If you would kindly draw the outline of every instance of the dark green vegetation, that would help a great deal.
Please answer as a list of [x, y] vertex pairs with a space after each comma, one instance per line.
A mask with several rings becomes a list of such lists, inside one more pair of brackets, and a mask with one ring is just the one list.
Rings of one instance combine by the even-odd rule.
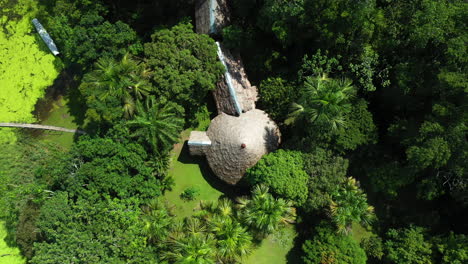
[[[54, 62], [42, 46], [28, 45], [30, 55], [41, 59], [47, 79], [32, 79], [39, 74], [11, 59], [7, 72], [2, 65], [0, 72], [9, 85], [0, 102], [12, 110], [23, 96], [17, 89], [16, 81], [32, 89], [27, 101], [35, 102], [58, 70], [62, 72], [51, 87], [66, 98], [50, 114], [42, 116], [39, 103], [36, 109], [38, 117], [48, 124], [76, 126], [87, 131], [88, 136], [69, 138], [16, 131], [17, 143], [0, 145], [0, 219], [5, 223], [8, 251], [17, 246], [29, 263], [282, 263], [459, 263], [468, 262], [467, 175], [468, 146], [467, 139], [467, 44], [468, 4], [460, 0], [364, 1], [332, 0], [228, 0], [232, 12], [231, 23], [217, 38], [232, 50], [240, 53], [252, 83], [260, 87], [258, 107], [265, 110], [280, 125], [283, 136], [281, 149], [265, 156], [247, 172], [244, 185], [234, 189], [215, 181], [203, 161], [188, 156], [179, 140], [182, 129], [206, 128], [212, 108], [209, 94], [223, 73], [222, 65], [218, 62], [213, 38], [192, 32], [194, 1], [177, 0], [99, 1], [78, 0], [30, 1], [1, 0], [0, 44], [32, 43], [27, 22], [30, 14], [38, 17], [54, 39], [63, 56]], [[25, 104], [23, 117], [9, 117], [8, 121], [32, 121]], [[12, 58], [11, 49], [4, 49], [0, 58]], [[4, 139], [13, 138], [10, 131]]]

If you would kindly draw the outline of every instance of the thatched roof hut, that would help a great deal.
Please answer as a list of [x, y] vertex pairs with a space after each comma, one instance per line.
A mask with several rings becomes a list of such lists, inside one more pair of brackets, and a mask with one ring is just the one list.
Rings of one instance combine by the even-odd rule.
[[220, 34], [223, 27], [229, 23], [230, 15], [227, 3], [227, 0], [196, 0], [195, 12], [196, 32], [200, 34]]
[[255, 165], [261, 157], [269, 152], [274, 150], [278, 147], [280, 140], [280, 132], [277, 126], [268, 116], [264, 111], [255, 109], [242, 114], [238, 117], [233, 116], [222, 113], [213, 119], [206, 133], [211, 141], [211, 146], [205, 149], [205, 154], [209, 164], [214, 173], [221, 179], [230, 184], [236, 184], [243, 176], [247, 169]]
[[218, 57], [226, 68], [226, 72], [222, 79], [217, 84], [217, 88], [213, 92], [217, 107], [219, 113], [223, 112], [232, 115], [239, 115], [240, 113], [249, 111], [255, 108], [255, 103], [257, 99], [257, 91], [256, 87], [251, 85], [250, 81], [249, 81], [242, 62], [238, 54], [234, 55], [226, 49], [217, 41], [218, 49]]

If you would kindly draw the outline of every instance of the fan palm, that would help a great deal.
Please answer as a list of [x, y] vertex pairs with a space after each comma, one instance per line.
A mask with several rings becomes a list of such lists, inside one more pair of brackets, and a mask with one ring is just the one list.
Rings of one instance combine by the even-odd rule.
[[355, 179], [351, 177], [347, 178], [342, 187], [332, 194], [332, 199], [329, 208], [328, 213], [337, 228], [337, 232], [343, 234], [348, 234], [350, 227], [353, 222], [358, 222], [364, 225], [368, 225], [374, 218], [374, 208], [368, 205], [366, 194], [359, 188]]
[[182, 115], [181, 111], [178, 111], [174, 103], [168, 103], [163, 105], [156, 102], [154, 97], [148, 97], [144, 105], [137, 101], [137, 111], [138, 113], [133, 120], [128, 121], [127, 124], [130, 128], [132, 130], [131, 137], [137, 137], [140, 141], [148, 143], [154, 153], [159, 154], [164, 154], [177, 141], [183, 126], [184, 121], [181, 116]]
[[147, 236], [150, 243], [155, 243], [162, 240], [166, 239], [172, 226], [172, 219], [164, 205], [157, 199], [150, 201], [148, 205], [143, 208], [143, 214], [142, 218], [144, 225], [143, 229], [143, 233]]
[[295, 210], [291, 205], [291, 203], [281, 199], [276, 199], [268, 192], [268, 188], [264, 184], [255, 186], [250, 200], [244, 199], [238, 199], [238, 206], [241, 211], [241, 216], [244, 222], [253, 229], [255, 230], [260, 238], [265, 237], [269, 234], [278, 229], [281, 224], [285, 224], [294, 223], [295, 217]]
[[214, 238], [210, 235], [202, 235], [198, 236], [190, 235], [179, 240], [173, 241], [172, 245], [170, 250], [164, 253], [164, 258], [169, 259], [171, 263], [196, 264], [211, 264], [215, 263], [215, 251]]
[[150, 76], [144, 66], [131, 59], [128, 55], [125, 55], [121, 61], [116, 61], [112, 58], [104, 57], [98, 60], [95, 65], [95, 70], [85, 76], [83, 80], [83, 85], [89, 89], [98, 90], [100, 95], [98, 99], [103, 100], [109, 97], [117, 98], [122, 103], [122, 111], [125, 118], [129, 118], [133, 116], [136, 106], [135, 102], [142, 99], [152, 90], [149, 81]]
[[217, 250], [217, 259], [223, 263], [238, 263], [242, 258], [250, 253], [252, 249], [252, 238], [245, 227], [242, 227], [240, 223], [230, 217], [224, 217], [218, 214], [210, 223], [211, 231], [214, 233], [217, 240], [216, 246]]
[[293, 103], [291, 106], [289, 115], [285, 122], [287, 124], [299, 123], [301, 121], [305, 121], [311, 124], [317, 125], [319, 128], [336, 130], [339, 126], [345, 126], [344, 115], [350, 111], [351, 109], [350, 99], [354, 96], [356, 92], [355, 88], [351, 85], [351, 81], [345, 79], [339, 80], [329, 79], [324, 75], [320, 77], [310, 77], [306, 78], [302, 92], [301, 100], [297, 103]]

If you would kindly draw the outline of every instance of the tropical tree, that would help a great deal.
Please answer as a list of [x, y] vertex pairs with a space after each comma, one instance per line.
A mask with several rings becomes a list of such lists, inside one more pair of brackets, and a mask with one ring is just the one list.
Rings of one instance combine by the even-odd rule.
[[305, 121], [307, 123], [312, 124], [317, 128], [327, 130], [335, 130], [345, 125], [344, 115], [351, 111], [350, 99], [354, 97], [356, 93], [356, 89], [351, 85], [351, 81], [346, 79], [337, 80], [327, 78], [325, 74], [319, 77], [306, 77], [299, 102], [291, 104], [290, 112], [286, 120], [286, 124], [299, 124]]
[[362, 248], [360, 248], [358, 243], [351, 237], [347, 235], [342, 235], [336, 234], [328, 223], [322, 222], [315, 228], [313, 237], [309, 240], [306, 240], [302, 246], [304, 254], [302, 258], [305, 264], [339, 264], [343, 263], [356, 264], [363, 264], [367, 262], [366, 254]]
[[99, 59], [95, 65], [95, 70], [85, 75], [80, 90], [86, 98], [89, 109], [87, 113], [88, 117], [99, 120], [103, 119], [109, 121], [114, 121], [122, 117], [129, 119], [135, 114], [136, 106], [136, 101], [141, 100], [151, 92], [152, 88], [149, 82], [150, 72], [145, 69], [144, 65], [130, 58], [128, 54], [119, 61], [106, 57]]
[[173, 223], [172, 219], [164, 205], [159, 199], [155, 199], [150, 201], [148, 205], [144, 206], [142, 210], [143, 214], [142, 218], [144, 225], [143, 232], [148, 238], [148, 242], [157, 245], [157, 241], [164, 241], [168, 236]]
[[252, 237], [248, 232], [246, 227], [243, 227], [237, 220], [230, 217], [223, 217], [218, 215], [209, 223], [211, 231], [212, 231], [216, 238], [217, 258], [223, 263], [238, 263], [242, 258], [250, 253], [252, 249]]
[[215, 239], [213, 235], [207, 231], [205, 223], [196, 218], [186, 218], [184, 222], [175, 225], [169, 237], [169, 249], [163, 252], [162, 258], [171, 261], [171, 263], [183, 263], [210, 264], [215, 263]]
[[127, 122], [128, 127], [132, 130], [131, 137], [138, 138], [139, 141], [148, 143], [152, 151], [156, 154], [164, 154], [178, 139], [179, 134], [183, 127], [184, 121], [182, 117], [182, 111], [175, 103], [169, 102], [165, 103], [159, 102], [158, 103], [154, 97], [148, 97], [144, 104], [137, 102], [136, 108], [138, 113], [133, 120]]
[[292, 207], [290, 202], [280, 198], [276, 199], [268, 192], [269, 190], [266, 185], [256, 185], [253, 190], [251, 199], [241, 198], [237, 199], [238, 205], [237, 205], [240, 210], [240, 217], [245, 224], [252, 228], [259, 238], [263, 238], [270, 234], [279, 228], [280, 225], [294, 223], [295, 219], [295, 208]]
[[367, 225], [374, 219], [374, 207], [367, 205], [367, 195], [358, 187], [357, 182], [354, 178], [348, 177], [341, 186], [341, 187], [332, 194], [328, 213], [337, 228], [338, 233], [344, 234], [348, 234], [352, 222], [358, 222], [362, 224]]

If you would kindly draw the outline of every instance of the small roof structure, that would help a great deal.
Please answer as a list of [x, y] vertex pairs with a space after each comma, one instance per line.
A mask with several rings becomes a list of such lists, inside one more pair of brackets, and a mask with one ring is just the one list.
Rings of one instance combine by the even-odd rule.
[[59, 52], [54, 42], [50, 36], [39, 21], [37, 20], [39, 19], [34, 18], [32, 21], [36, 29], [44, 42], [48, 47], [52, 53], [56, 56], [60, 53]]
[[210, 166], [214, 173], [221, 179], [230, 184], [236, 184], [243, 176], [248, 168], [254, 166], [263, 155], [276, 149], [280, 142], [280, 132], [278, 127], [268, 116], [263, 110], [255, 109], [242, 114], [238, 117], [229, 115], [222, 113], [213, 119], [206, 133], [211, 141], [211, 146], [204, 151]]

